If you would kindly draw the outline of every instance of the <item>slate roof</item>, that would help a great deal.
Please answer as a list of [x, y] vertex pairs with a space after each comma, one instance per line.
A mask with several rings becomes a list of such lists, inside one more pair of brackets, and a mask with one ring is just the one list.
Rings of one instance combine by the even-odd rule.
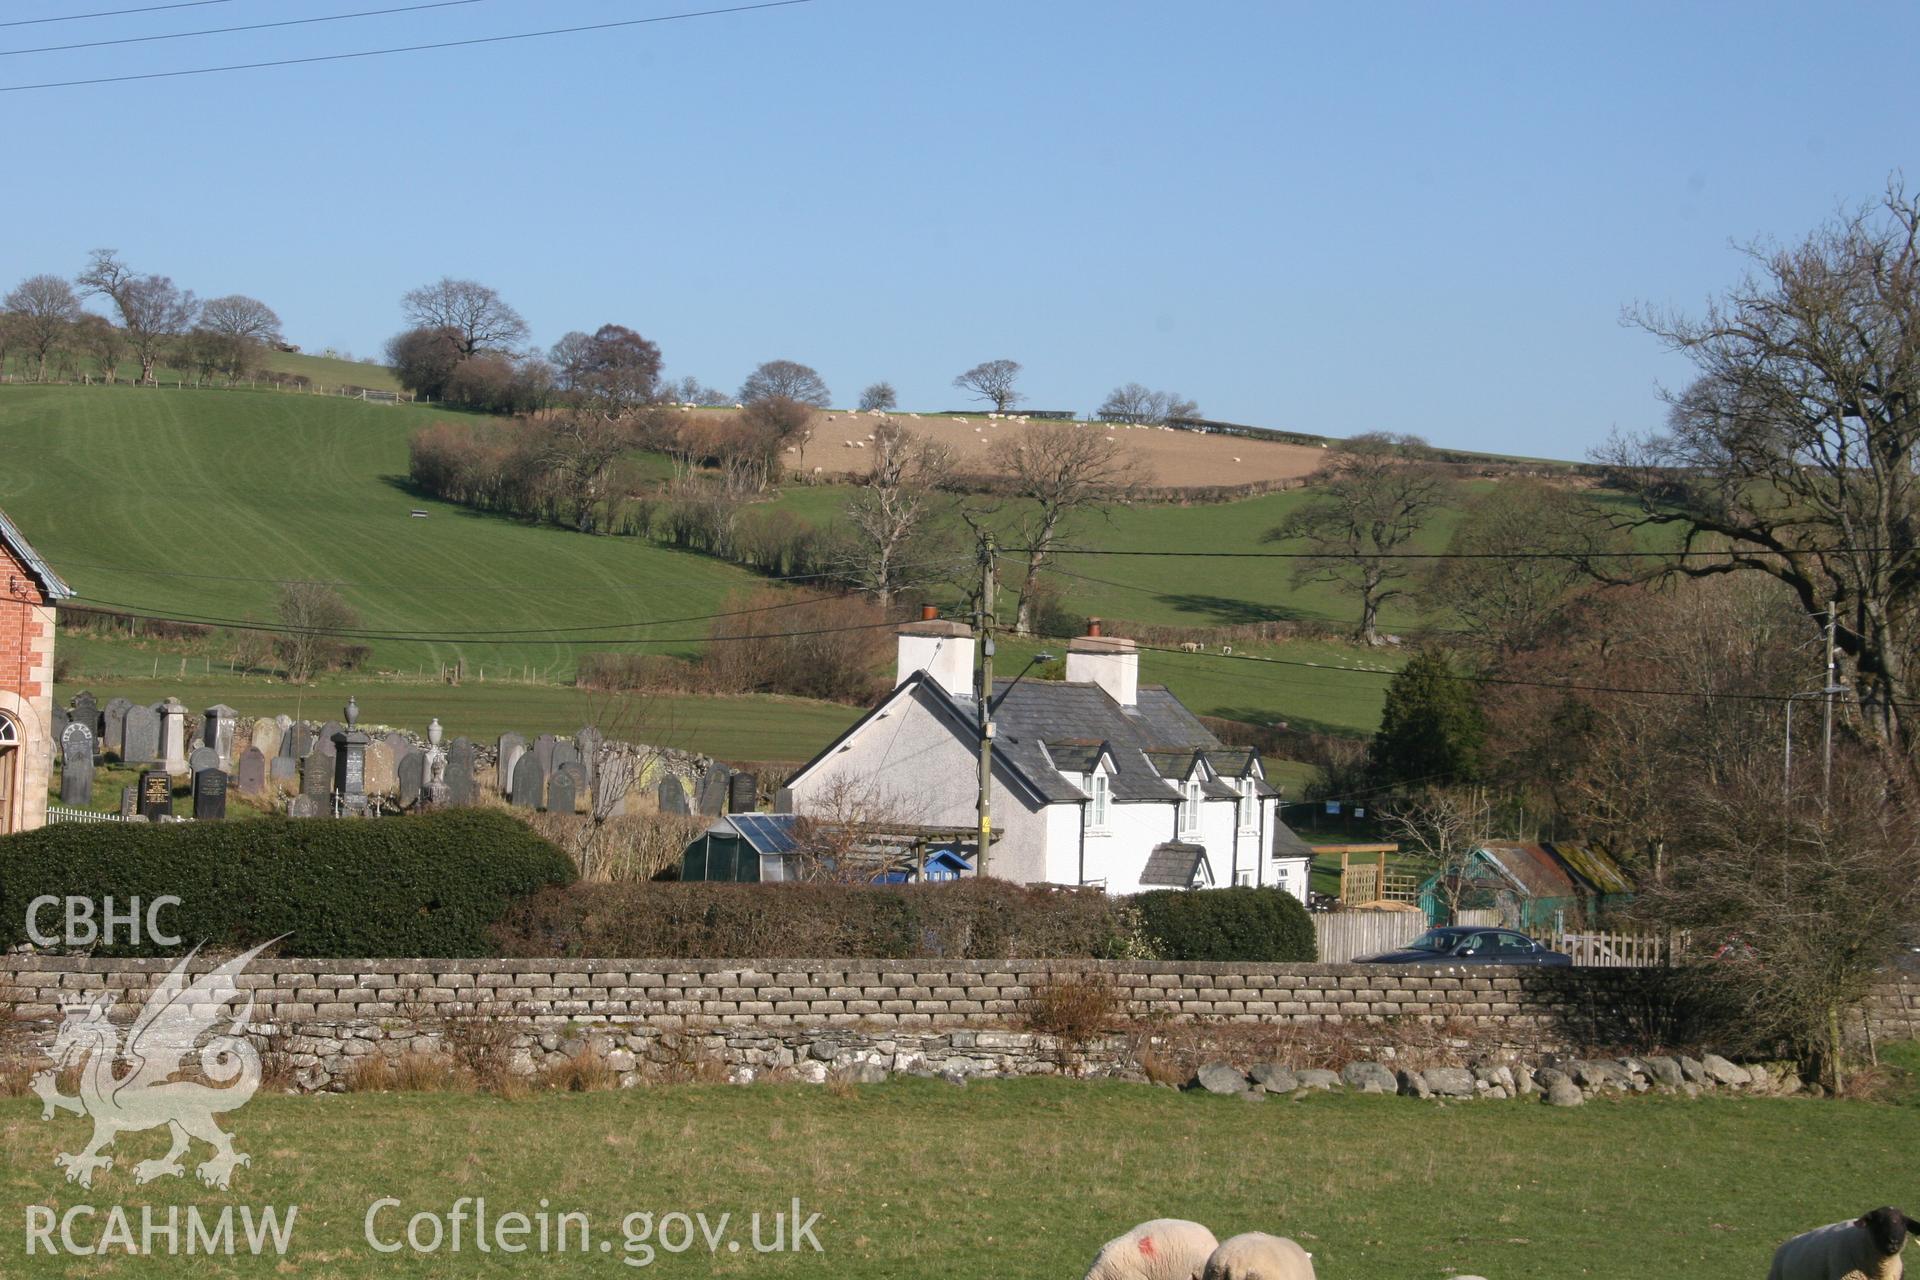
[[46, 596], [53, 600], [70, 598], [75, 593], [33, 549], [24, 536], [3, 511], [0, 511], [0, 540], [39, 582]]
[[1205, 858], [1204, 846], [1181, 842], [1165, 842], [1154, 847], [1140, 876], [1140, 885], [1147, 887], [1161, 887], [1185, 890], [1194, 887], [1197, 873]]
[[1274, 825], [1272, 856], [1279, 858], [1313, 857], [1313, 848], [1303, 840], [1289, 827], [1276, 817]]

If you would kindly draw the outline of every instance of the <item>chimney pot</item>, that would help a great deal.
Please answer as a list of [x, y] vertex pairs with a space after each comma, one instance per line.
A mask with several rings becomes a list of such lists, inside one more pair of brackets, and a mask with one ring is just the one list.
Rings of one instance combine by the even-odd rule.
[[1102, 635], [1101, 626], [1101, 620], [1097, 617], [1089, 617], [1088, 622], [1087, 636], [1092, 637], [1098, 637]]
[[921, 617], [923, 621], [933, 621], [938, 619], [938, 611], [936, 607], [930, 604], [923, 604], [921, 612]]

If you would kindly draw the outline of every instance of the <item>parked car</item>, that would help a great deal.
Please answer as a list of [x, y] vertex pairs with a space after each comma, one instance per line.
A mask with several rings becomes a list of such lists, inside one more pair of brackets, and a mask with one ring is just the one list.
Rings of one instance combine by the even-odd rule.
[[1429, 930], [1401, 949], [1362, 959], [1360, 963], [1402, 964], [1460, 962], [1540, 966], [1570, 966], [1572, 957], [1546, 947], [1525, 935], [1513, 930], [1470, 926], [1449, 926]]

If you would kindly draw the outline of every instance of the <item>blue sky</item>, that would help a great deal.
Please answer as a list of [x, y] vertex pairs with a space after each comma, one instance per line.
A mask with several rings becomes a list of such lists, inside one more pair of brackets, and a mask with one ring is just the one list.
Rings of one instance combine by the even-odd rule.
[[[398, 294], [446, 273], [490, 282], [524, 313], [543, 346], [570, 329], [624, 322], [660, 342], [670, 369], [730, 389], [761, 359], [794, 358], [818, 367], [842, 403], [887, 377], [911, 409], [959, 405], [951, 376], [983, 358], [1019, 359], [1033, 407], [1087, 409], [1128, 379], [1189, 394], [1209, 416], [1319, 432], [1410, 431], [1459, 447], [1578, 457], [1610, 432], [1659, 424], [1658, 385], [1684, 381], [1685, 366], [1618, 320], [1634, 300], [1694, 307], [1743, 270], [1729, 241], [1799, 235], [1903, 168], [1918, 180], [1915, 95], [1904, 57], [1920, 33], [1914, 5], [1301, 5], [1233, 2], [817, 0], [789, 8], [532, 41], [213, 76], [1, 94], [10, 199], [0, 200], [0, 277], [78, 270], [96, 245], [208, 295], [249, 292], [278, 309], [294, 342], [373, 353], [400, 324]], [[483, 0], [432, 11], [262, 32], [0, 58], [0, 86], [320, 54], [684, 11], [714, 0]], [[224, 0], [162, 13], [0, 28], [0, 51], [383, 7], [406, 0]], [[0, 21], [127, 7], [143, 0], [15, 0]]]

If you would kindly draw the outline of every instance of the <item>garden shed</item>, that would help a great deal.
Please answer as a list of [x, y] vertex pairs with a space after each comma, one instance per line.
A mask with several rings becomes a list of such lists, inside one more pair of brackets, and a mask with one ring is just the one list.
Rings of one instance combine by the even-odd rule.
[[1419, 887], [1419, 906], [1433, 925], [1449, 924], [1459, 912], [1495, 912], [1501, 925], [1518, 929], [1548, 928], [1558, 931], [1592, 925], [1605, 913], [1623, 906], [1633, 898], [1633, 882], [1607, 854], [1592, 845], [1558, 843], [1488, 842], [1469, 855], [1462, 864], [1431, 875]]

